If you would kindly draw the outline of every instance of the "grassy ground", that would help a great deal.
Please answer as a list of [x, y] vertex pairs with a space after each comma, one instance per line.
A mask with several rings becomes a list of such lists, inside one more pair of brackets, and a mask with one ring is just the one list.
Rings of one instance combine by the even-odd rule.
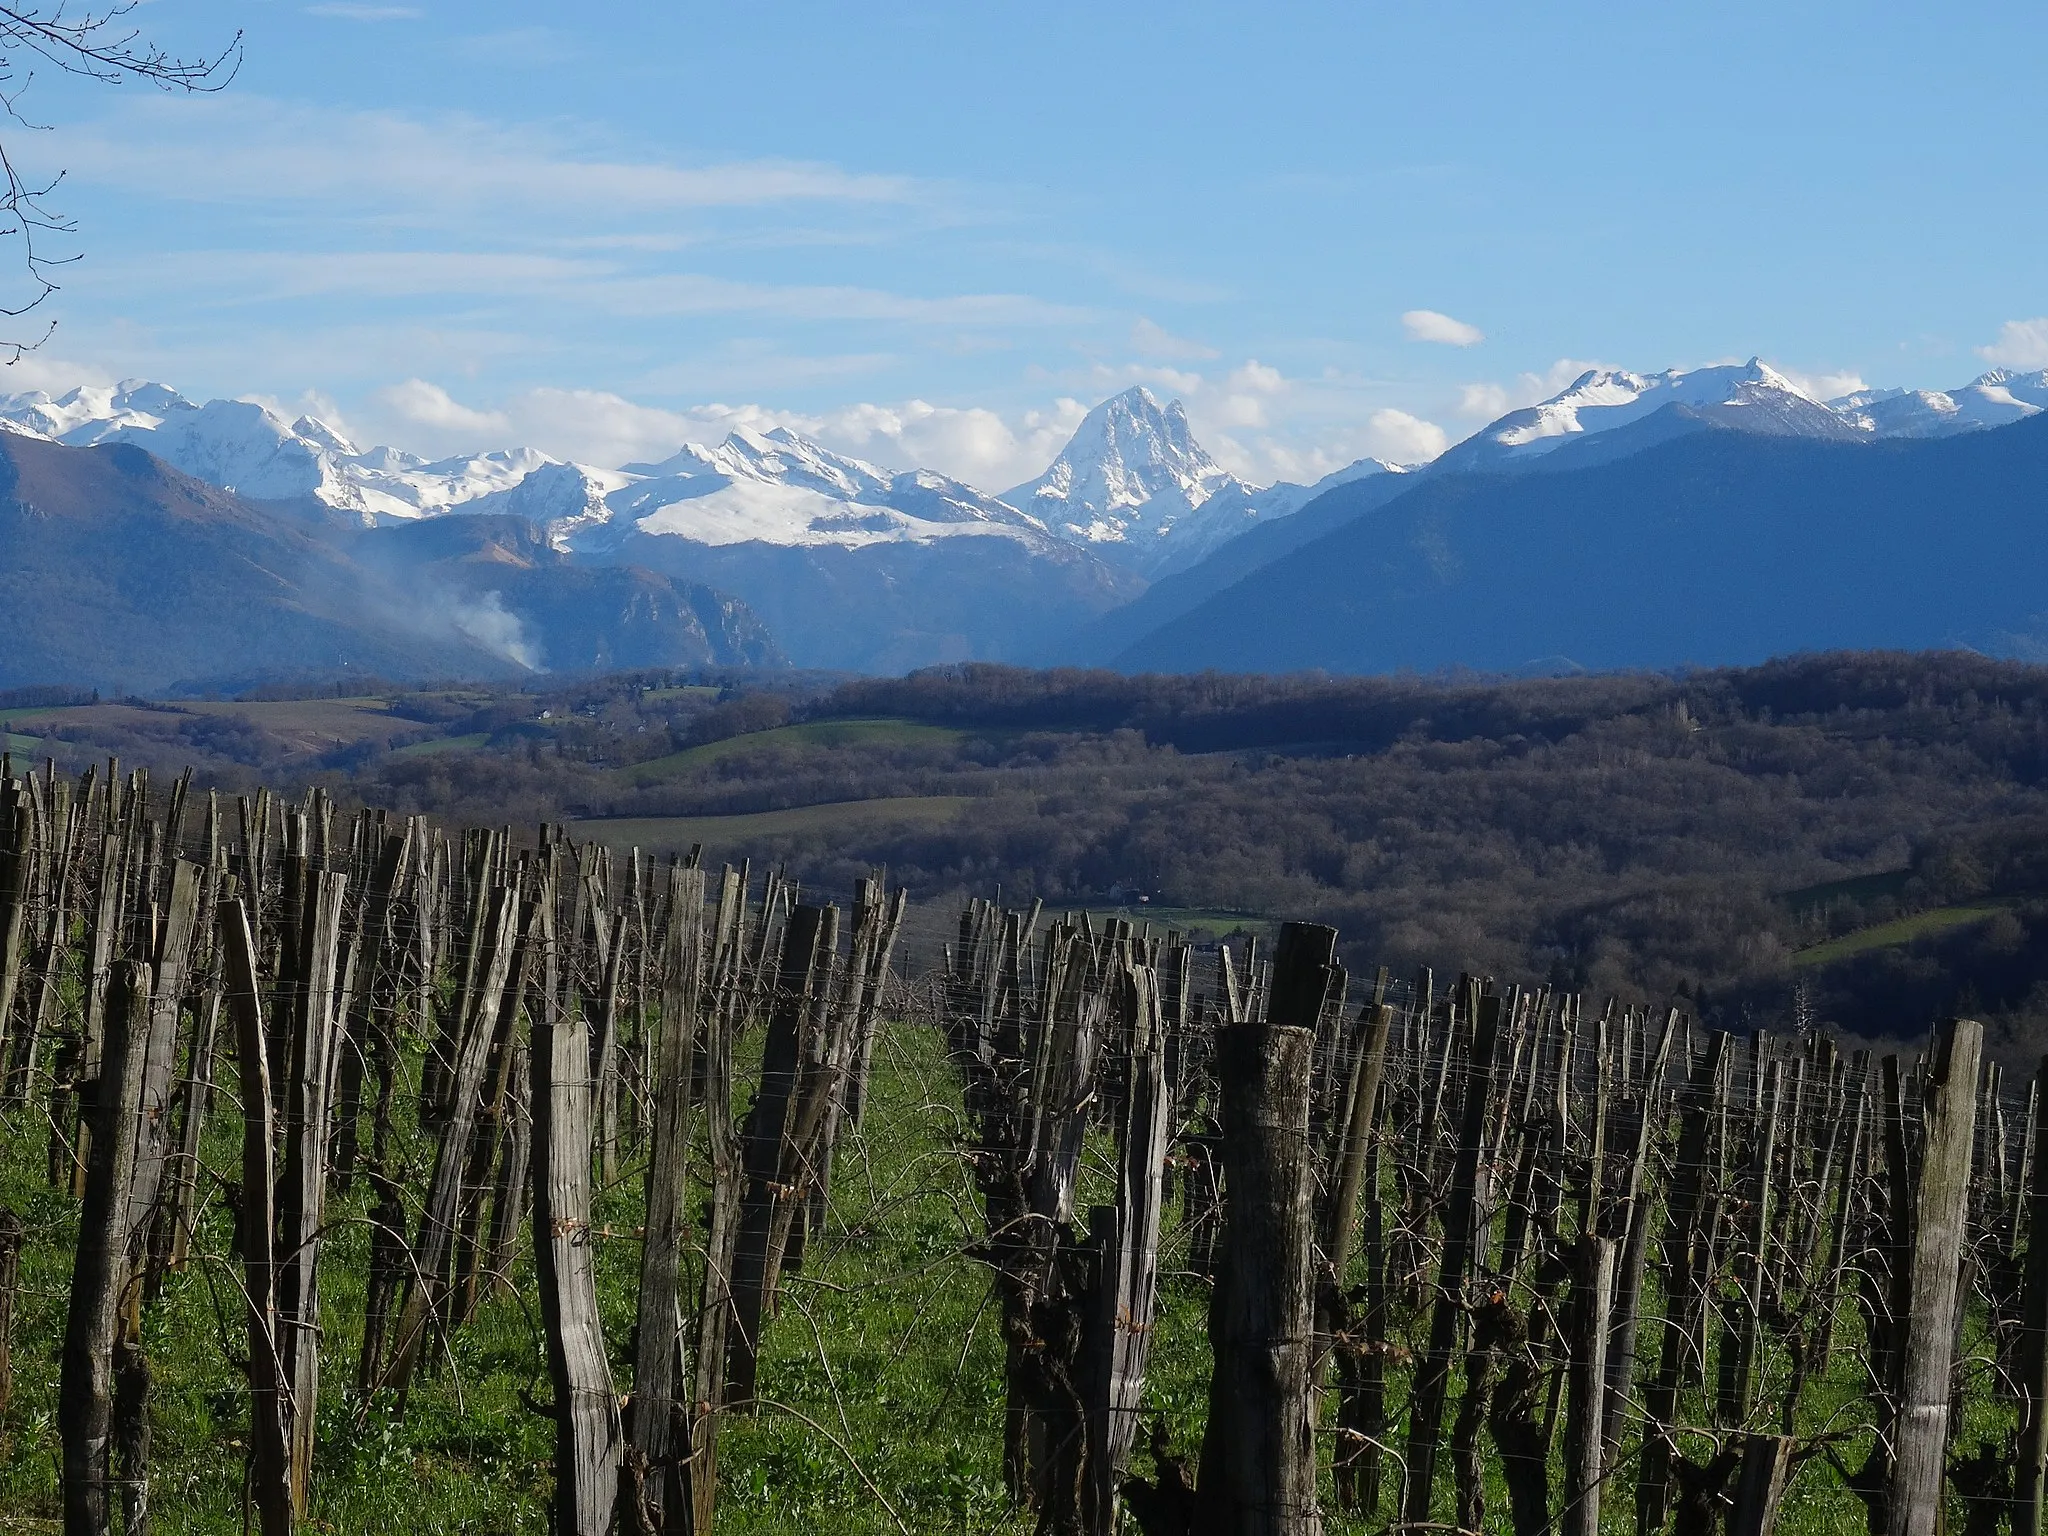
[[946, 821], [972, 802], [969, 796], [924, 796], [826, 803], [774, 811], [721, 816], [599, 819], [574, 823], [579, 834], [620, 846], [635, 846], [654, 851], [685, 849], [698, 842], [719, 855], [780, 835], [844, 829], [867, 829], [885, 823]]
[[473, 750], [483, 747], [490, 739], [488, 733], [475, 733], [458, 736], [440, 738], [417, 742], [394, 749], [389, 755], [394, 758], [424, 757], [459, 751]]
[[1150, 924], [1155, 932], [1163, 929], [1180, 932], [1195, 940], [1214, 941], [1236, 934], [1254, 935], [1263, 944], [1275, 938], [1281, 919], [1217, 909], [1178, 907], [1149, 903], [1138, 903], [1118, 906], [1092, 906], [1085, 909], [1096, 922], [1113, 916], [1136, 924]]
[[828, 748], [873, 744], [924, 744], [950, 746], [965, 738], [961, 730], [896, 719], [843, 719], [784, 726], [696, 746], [618, 770], [621, 775], [637, 786], [656, 783], [738, 752], [783, 746]]
[[1955, 906], [1925, 910], [1892, 921], [1865, 927], [1795, 952], [1791, 958], [1793, 966], [1812, 966], [1829, 964], [1869, 950], [1909, 943], [1920, 938], [1981, 922], [2017, 904], [2017, 899], [1996, 898]]
[[[985, 1270], [970, 1256], [980, 1231], [956, 1076], [931, 1028], [901, 1024], [883, 1031], [867, 1124], [843, 1146], [828, 1225], [788, 1284], [765, 1346], [759, 1417], [728, 1421], [721, 1442], [720, 1532], [1024, 1536], [1031, 1523], [1009, 1509], [1001, 1484], [1002, 1348]], [[553, 1432], [532, 1405], [548, 1396], [528, 1252], [520, 1252], [512, 1292], [488, 1298], [416, 1387], [403, 1420], [351, 1393], [369, 1244], [361, 1187], [333, 1201], [322, 1271], [324, 1377], [312, 1529], [326, 1532], [543, 1533]], [[208, 1198], [195, 1261], [146, 1315], [143, 1334], [155, 1367], [153, 1494], [158, 1530], [219, 1536], [237, 1532], [247, 1403], [238, 1367], [242, 1336], [221, 1180], [237, 1170], [239, 1116], [224, 1100], [205, 1144]], [[0, 1195], [30, 1228], [14, 1337], [16, 1395], [0, 1421], [0, 1533], [57, 1531], [56, 1378], [77, 1212], [43, 1181], [43, 1130], [26, 1114], [0, 1123]], [[1186, 1243], [1170, 1201], [1162, 1250], [1162, 1312], [1155, 1326], [1144, 1410], [1187, 1453], [1199, 1446], [1209, 1379], [1206, 1284], [1186, 1272]], [[617, 1385], [625, 1389], [637, 1278], [642, 1162], [631, 1156], [597, 1203], [599, 1300]], [[1855, 1307], [1843, 1298], [1834, 1375], [1808, 1391], [1800, 1432], [1851, 1428], [1864, 1416]], [[1810, 1460], [1796, 1478], [1779, 1529], [1788, 1536], [1861, 1529], [1861, 1510], [1823, 1460]], [[2010, 1426], [2010, 1408], [1989, 1385], [1980, 1313], [1964, 1335], [1967, 1392], [1958, 1449]], [[1604, 1529], [1632, 1531], [1633, 1433], [1607, 1492]], [[1111, 1148], [1098, 1133], [1084, 1158], [1079, 1208], [1111, 1197]], [[1490, 1469], [1487, 1530], [1505, 1531], [1506, 1491]], [[1389, 1392], [1398, 1449], [1408, 1371], [1397, 1364]], [[1424, 1313], [1399, 1312], [1397, 1335], [1412, 1349], [1427, 1330]], [[1789, 1366], [1774, 1345], [1764, 1353], [1765, 1403]], [[416, 1134], [405, 1143], [420, 1188], [431, 1148]], [[1360, 1536], [1385, 1524], [1331, 1517], [1331, 1536]], [[1638, 1338], [1648, 1370], [1659, 1332], [1645, 1327]], [[1851, 1466], [1864, 1446], [1852, 1436], [1837, 1448]], [[1451, 1476], [1446, 1457], [1437, 1498], [1449, 1510]], [[1704, 1424], [1705, 1408], [1690, 1394], [1683, 1417]], [[1687, 1435], [1685, 1450], [1703, 1459], [1704, 1437]], [[1454, 1375], [1449, 1425], [1463, 1382]]]

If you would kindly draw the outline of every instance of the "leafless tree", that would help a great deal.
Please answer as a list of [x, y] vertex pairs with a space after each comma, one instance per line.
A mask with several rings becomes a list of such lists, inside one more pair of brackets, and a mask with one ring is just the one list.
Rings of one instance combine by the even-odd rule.
[[[144, 36], [129, 20], [140, 0], [116, 0], [112, 4], [75, 6], [64, 0], [46, 4], [0, 4], [0, 106], [16, 126], [34, 131], [47, 127], [26, 116], [21, 102], [40, 62], [68, 74], [113, 85], [141, 82], [165, 91], [210, 92], [223, 88], [237, 72], [243, 52], [240, 31], [217, 53], [189, 56], [175, 54]], [[51, 255], [45, 246], [49, 237], [75, 233], [75, 222], [51, 207], [47, 200], [61, 180], [61, 174], [44, 180], [24, 176], [6, 142], [0, 140], [0, 238], [15, 241], [26, 277], [25, 292], [15, 304], [0, 303], [0, 315], [12, 319], [30, 314], [59, 289], [53, 273], [77, 254]], [[53, 319], [32, 339], [0, 340], [0, 355], [10, 364], [46, 340], [56, 324]]]

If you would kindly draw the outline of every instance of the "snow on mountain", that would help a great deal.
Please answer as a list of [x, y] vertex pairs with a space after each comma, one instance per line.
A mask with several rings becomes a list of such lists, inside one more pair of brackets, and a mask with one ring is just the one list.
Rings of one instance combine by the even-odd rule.
[[1833, 409], [1875, 437], [1938, 437], [2002, 426], [2038, 413], [2048, 405], [2048, 371], [2023, 375], [1995, 369], [1957, 390], [1867, 390], [1828, 402]]
[[193, 404], [166, 386], [142, 380], [127, 380], [113, 387], [81, 386], [55, 398], [40, 390], [4, 398], [0, 403], [0, 422], [50, 439], [73, 444], [97, 442], [113, 431], [129, 426], [156, 428], [172, 415], [197, 409]]
[[2048, 371], [2022, 375], [1996, 369], [1955, 390], [1868, 389], [1820, 402], [1770, 366], [1754, 358], [1748, 363], [1644, 375], [1609, 369], [1589, 370], [1556, 396], [1499, 418], [1441, 456], [1430, 469], [1495, 471], [1520, 467], [1571, 443], [1643, 421], [1670, 406], [1679, 406], [1690, 418], [1678, 431], [1709, 423], [1774, 434], [1849, 440], [1860, 438], [1937, 437], [1998, 427], [2048, 409]]
[[1860, 430], [1758, 358], [1747, 363], [1643, 374], [1613, 369], [1589, 370], [1552, 398], [1505, 415], [1448, 451], [1435, 464], [1439, 470], [1496, 470], [1515, 467], [1587, 436], [1629, 426], [1675, 404], [1700, 418], [1751, 431], [1782, 435], [1847, 438]]
[[111, 388], [81, 387], [56, 398], [39, 391], [0, 398], [0, 424], [75, 446], [124, 441], [143, 447], [187, 473], [258, 500], [314, 499], [374, 523], [436, 515], [520, 484], [530, 473], [559, 462], [530, 448], [430, 461], [387, 446], [364, 452], [329, 424], [308, 414], [292, 420], [258, 402], [216, 399], [200, 407], [162, 384], [131, 380]]
[[626, 466], [630, 482], [604, 496], [605, 517], [594, 517], [569, 535], [579, 547], [598, 548], [634, 533], [675, 536], [711, 546], [755, 542], [789, 546], [834, 545], [849, 548], [888, 542], [923, 542], [957, 536], [993, 535], [1044, 546], [1053, 537], [1041, 522], [950, 477], [922, 470], [894, 474], [861, 460], [833, 452], [783, 427], [762, 433], [739, 429], [714, 449], [690, 443], [664, 462]]
[[1233, 491], [1246, 499], [1257, 490], [1220, 467], [1194, 439], [1181, 401], [1162, 407], [1144, 386], [1135, 386], [1091, 409], [1066, 447], [1042, 475], [1006, 493], [1002, 500], [1027, 511], [1069, 541], [1122, 548], [1101, 552], [1151, 574], [1200, 556], [1187, 551], [1198, 544], [1204, 553], [1223, 537], [1216, 525], [1235, 527], [1236, 518], [1197, 519], [1190, 516], [1221, 492]]

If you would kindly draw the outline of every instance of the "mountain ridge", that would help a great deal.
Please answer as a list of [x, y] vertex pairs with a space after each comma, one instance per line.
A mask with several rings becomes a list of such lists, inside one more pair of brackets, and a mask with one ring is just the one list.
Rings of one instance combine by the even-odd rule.
[[1421, 477], [1395, 500], [1273, 560], [1126, 647], [1111, 663], [1124, 671], [1431, 671], [1450, 666], [1511, 673], [1534, 664], [1595, 668], [1741, 664], [1778, 654], [1827, 648], [1915, 648], [1962, 645], [2007, 655], [2048, 655], [2048, 553], [2037, 531], [2048, 508], [2048, 420], [2032, 419], [1995, 431], [1887, 441], [1822, 441], [1736, 430], [1713, 420], [1624, 456], [1539, 474], [1445, 473]]

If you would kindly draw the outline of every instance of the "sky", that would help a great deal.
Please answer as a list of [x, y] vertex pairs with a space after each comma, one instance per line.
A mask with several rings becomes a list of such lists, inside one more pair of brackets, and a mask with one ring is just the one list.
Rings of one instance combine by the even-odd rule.
[[[241, 33], [239, 72], [218, 92], [191, 96], [35, 73], [0, 144], [73, 227], [41, 238], [62, 287], [10, 334], [54, 333], [0, 380], [0, 391], [153, 377], [196, 397], [249, 396], [320, 414], [357, 438], [435, 455], [523, 444], [607, 467], [777, 422], [893, 468], [931, 466], [997, 492], [1040, 472], [1089, 405], [1136, 382], [1185, 403], [1200, 440], [1247, 478], [1307, 480], [1365, 454], [1417, 461], [1598, 363], [1647, 371], [1762, 356], [1823, 397], [1860, 386], [1956, 387], [1991, 366], [2048, 367], [2048, 191], [2032, 104], [2048, 66], [2048, 9], [2036, 5], [1360, 3], [928, 3], [696, 0], [607, 5], [150, 0], [129, 20], [177, 54], [216, 52]], [[0, 266], [0, 303], [22, 297], [18, 251]]]

